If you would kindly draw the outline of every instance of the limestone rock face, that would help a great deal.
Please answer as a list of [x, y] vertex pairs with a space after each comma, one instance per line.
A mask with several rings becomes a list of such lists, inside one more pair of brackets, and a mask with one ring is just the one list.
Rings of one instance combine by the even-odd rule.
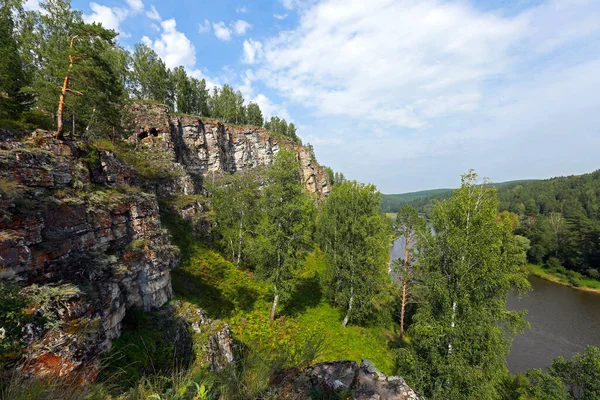
[[203, 351], [201, 363], [208, 366], [210, 370], [216, 372], [221, 371], [231, 365], [236, 361], [235, 356], [233, 335], [228, 324], [218, 320], [213, 320], [209, 318], [204, 311], [184, 302], [176, 300], [171, 303], [175, 310], [176, 315], [186, 322], [194, 334], [208, 336], [202, 345]]
[[179, 264], [179, 250], [170, 243], [170, 236], [161, 226], [156, 196], [142, 192], [136, 186], [138, 180], [132, 167], [120, 161], [110, 152], [91, 150], [81, 143], [54, 139], [50, 133], [37, 130], [28, 143], [7, 141], [0, 143], [0, 280], [25, 286], [24, 293], [33, 293], [48, 304], [34, 304], [41, 321], [53, 319], [53, 324], [40, 322], [24, 328], [29, 346], [21, 366], [24, 370], [40, 375], [65, 375], [75, 371], [86, 380], [93, 379], [97, 370], [97, 356], [110, 347], [111, 340], [120, 335], [122, 318], [131, 307], [149, 310], [162, 306], [172, 295], [169, 270]]
[[165, 106], [153, 104], [135, 103], [127, 112], [133, 122], [128, 127], [133, 133], [129, 141], [144, 149], [153, 150], [174, 164], [173, 168], [182, 173], [177, 183], [168, 188], [163, 186], [159, 195], [196, 194], [201, 193], [203, 180], [212, 178], [212, 174], [240, 172], [271, 164], [276, 153], [282, 148], [290, 149], [297, 153], [305, 186], [307, 190], [321, 200], [329, 194], [330, 188], [329, 178], [323, 167], [319, 165], [314, 157], [305, 147], [297, 145], [286, 139], [273, 137], [264, 129], [250, 126], [232, 126], [210, 119], [188, 116], [171, 116]]
[[292, 400], [309, 400], [314, 393], [320, 393], [327, 398], [350, 398], [357, 400], [424, 400], [420, 395], [412, 390], [401, 377], [389, 377], [379, 371], [367, 360], [363, 360], [360, 366], [354, 361], [338, 361], [315, 364], [299, 372], [295, 372], [284, 378], [277, 389], [279, 398]]

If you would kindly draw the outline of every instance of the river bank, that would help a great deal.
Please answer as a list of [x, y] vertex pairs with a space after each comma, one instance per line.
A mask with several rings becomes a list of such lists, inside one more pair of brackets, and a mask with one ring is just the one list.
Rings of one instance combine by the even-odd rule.
[[540, 265], [528, 264], [523, 267], [530, 275], [533, 275], [543, 279], [579, 290], [597, 293], [600, 294], [600, 281], [584, 276], [568, 276], [565, 274], [549, 270]]

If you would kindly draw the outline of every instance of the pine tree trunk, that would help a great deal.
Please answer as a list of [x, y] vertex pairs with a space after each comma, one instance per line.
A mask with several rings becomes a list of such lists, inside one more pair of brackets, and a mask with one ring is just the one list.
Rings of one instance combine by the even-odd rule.
[[70, 77], [69, 75], [65, 76], [65, 77], [61, 92], [59, 99], [58, 109], [57, 114], [57, 132], [56, 139], [62, 139], [64, 132], [63, 119], [64, 107], [65, 97], [68, 88]]
[[[70, 74], [75, 63], [75, 59], [71, 53], [69, 56], [70, 63], [64, 80], [59, 99], [58, 109], [57, 116], [57, 130], [56, 139], [62, 139], [64, 132], [63, 118], [64, 110], [65, 97], [67, 92], [71, 92], [78, 95], [83, 95], [80, 93], [69, 89]], [[80, 36], [77, 35], [72, 38], [70, 42], [70, 47], [72, 51], [75, 40]]]
[[408, 232], [405, 232], [405, 245], [404, 254], [403, 273], [402, 294], [401, 309], [400, 332], [400, 337], [402, 338], [404, 334], [404, 321], [406, 304], [407, 290], [408, 271], [409, 257], [409, 237]]

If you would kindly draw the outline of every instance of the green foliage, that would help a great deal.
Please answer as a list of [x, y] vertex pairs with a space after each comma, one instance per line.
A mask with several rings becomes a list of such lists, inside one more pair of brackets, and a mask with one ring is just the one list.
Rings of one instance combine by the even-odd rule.
[[211, 202], [215, 213], [216, 231], [219, 236], [219, 242], [224, 250], [231, 255], [231, 259], [239, 267], [241, 263], [245, 259], [244, 255], [251, 244], [245, 239], [249, 236], [256, 235], [256, 229], [261, 217], [259, 185], [256, 179], [250, 174], [236, 175], [227, 176], [227, 180], [213, 188]]
[[288, 124], [286, 120], [275, 116], [272, 116], [270, 120], [265, 123], [265, 127], [268, 131], [287, 137], [291, 139], [295, 142], [301, 144], [301, 140], [296, 133], [296, 126], [292, 123]]
[[135, 383], [133, 387], [123, 393], [118, 375], [113, 375], [109, 381], [97, 382], [90, 385], [81, 385], [80, 381], [67, 377], [32, 378], [15, 372], [0, 382], [0, 398], [14, 400], [52, 400], [56, 399], [67, 400], [143, 400], [154, 399], [177, 400], [212, 400], [217, 398], [214, 393], [212, 379], [203, 373], [191, 371], [176, 371], [169, 375], [144, 377]]
[[395, 212], [403, 205], [410, 205], [422, 211], [415, 202], [416, 200], [425, 199], [429, 203], [434, 196], [436, 199], [440, 200], [448, 198], [452, 193], [452, 189], [442, 189], [437, 189], [414, 192], [399, 194], [381, 194], [381, 207], [384, 212]]
[[0, 299], [3, 299], [0, 303], [0, 364], [19, 357], [23, 347], [21, 340], [22, 334], [22, 327], [25, 323], [29, 322], [31, 318], [25, 313], [25, 309], [29, 304], [28, 300], [20, 292], [20, 287], [10, 284], [0, 283]]
[[0, 119], [6, 118], [13, 119], [17, 119], [22, 112], [26, 109], [31, 101], [31, 97], [26, 95], [22, 90], [28, 83], [23, 61], [20, 54], [15, 29], [15, 23], [13, 19], [16, 13], [14, 8], [10, 6], [7, 2], [0, 3], [0, 115]]
[[351, 180], [334, 186], [330, 195], [325, 201], [318, 215], [318, 232], [319, 242], [328, 257], [327, 285], [333, 304], [341, 306], [344, 316], [344, 327], [350, 320], [363, 322], [382, 312], [386, 307], [385, 293], [389, 293], [384, 285], [389, 281], [386, 268], [387, 251], [390, 237], [384, 217], [379, 214], [379, 194], [373, 185], [364, 185]]
[[[519, 223], [515, 233], [530, 240], [530, 248], [527, 253], [527, 260], [534, 264], [542, 264], [552, 257], [557, 258], [563, 267], [594, 279], [590, 274], [600, 263], [600, 200], [600, 170], [589, 174], [554, 178], [545, 180], [517, 181], [491, 185], [498, 188], [499, 210], [512, 212], [518, 216]], [[447, 191], [433, 196], [409, 200], [405, 200], [423, 212], [430, 214], [433, 200], [447, 195]], [[382, 201], [382, 208], [390, 210], [391, 199], [405, 195], [388, 195]], [[571, 275], [575, 285], [577, 276]]]
[[22, 289], [21, 294], [25, 296], [31, 307], [35, 310], [39, 310], [42, 317], [45, 329], [57, 328], [62, 322], [60, 312], [55, 308], [62, 302], [68, 300], [76, 296], [82, 295], [82, 291], [77, 287], [71, 284], [47, 285], [39, 285], [33, 284]]
[[164, 63], [156, 53], [156, 52], [146, 45], [137, 43], [132, 58], [132, 85], [131, 89], [133, 96], [138, 99], [147, 100], [154, 100], [161, 103], [166, 104], [170, 103], [168, 88], [170, 76]]
[[399, 371], [428, 398], [453, 399], [472, 398], [485, 399], [497, 397], [498, 384], [506, 372], [505, 357], [509, 350], [512, 337], [526, 326], [522, 313], [506, 310], [505, 305], [507, 294], [515, 289], [523, 292], [529, 286], [518, 262], [518, 252], [511, 234], [512, 227], [497, 218], [498, 201], [494, 190], [477, 183], [477, 176], [471, 172], [463, 176], [462, 185], [450, 199], [436, 204], [433, 209], [432, 224], [436, 234], [420, 238], [417, 268], [424, 282], [423, 296], [408, 332], [412, 340], [410, 345], [399, 352]]
[[123, 330], [121, 336], [113, 341], [111, 351], [102, 356], [103, 367], [99, 381], [106, 381], [118, 377], [121, 389], [133, 387], [144, 377], [170, 376], [183, 368], [189, 367], [185, 362], [184, 354], [178, 354], [178, 343], [173, 342], [175, 338], [183, 340], [173, 333], [174, 325], [179, 322], [170, 322], [158, 314], [151, 314], [141, 311], [134, 310], [128, 312], [123, 321]]
[[258, 127], [262, 127], [264, 122], [264, 120], [262, 112], [259, 107], [258, 104], [252, 102], [248, 104], [247, 109], [247, 119], [248, 124]]
[[[432, 205], [436, 200], [440, 201], [445, 200], [452, 196], [454, 189], [442, 188], [399, 194], [382, 194], [382, 199], [381, 206], [383, 211], [388, 212], [394, 212], [403, 205], [409, 205], [415, 207], [421, 213], [430, 214]], [[504, 190], [504, 188], [510, 188], [530, 182], [535, 182], [532, 180], [517, 180], [498, 183], [489, 183], [489, 186]]]
[[[569, 278], [569, 273], [574, 271], [568, 271], [565, 267], [561, 266], [549, 269], [544, 266], [529, 264], [524, 267], [528, 273], [550, 281], [569, 286], [572, 286], [584, 289], [600, 290], [600, 282], [599, 280], [587, 277], [580, 274], [572, 274]], [[570, 281], [574, 278], [576, 281], [572, 282]]]
[[519, 373], [513, 376], [507, 375], [502, 382], [500, 388], [501, 398], [508, 400], [566, 400], [569, 398], [565, 387], [561, 380], [557, 377], [540, 369], [532, 369], [524, 373]]
[[99, 149], [114, 151], [119, 159], [132, 165], [135, 169], [141, 182], [154, 185], [169, 181], [182, 175], [181, 171], [174, 168], [172, 160], [165, 153], [149, 149], [141, 149], [122, 141], [112, 142], [106, 140], [93, 142]]
[[289, 296], [294, 285], [294, 274], [298, 269], [303, 255], [302, 250], [308, 246], [312, 229], [312, 217], [314, 210], [314, 203], [303, 190], [302, 184], [299, 176], [299, 165], [295, 155], [289, 151], [279, 151], [273, 164], [267, 174], [268, 185], [264, 188], [263, 218], [258, 227], [259, 236], [255, 243], [259, 262], [256, 267], [256, 271], [259, 276], [272, 284], [274, 291], [274, 299], [271, 319], [274, 318], [279, 298], [284, 299]]
[[504, 399], [534, 400], [565, 400], [569, 399], [580, 400], [590, 400], [600, 398], [600, 348], [593, 346], [588, 346], [585, 352], [576, 354], [572, 359], [568, 360], [561, 356], [557, 357], [545, 371], [538, 369], [532, 369], [523, 374], [519, 373], [515, 376], [507, 377], [502, 384], [501, 392]]
[[341, 359], [350, 359], [359, 362], [363, 358], [371, 359], [383, 372], [390, 373], [394, 370], [390, 350], [393, 345], [393, 333], [380, 326], [361, 327], [357, 326], [340, 327], [339, 310], [332, 307], [323, 295], [322, 279], [327, 263], [324, 254], [318, 250], [309, 253], [294, 278], [296, 284], [287, 301], [283, 302], [282, 316], [269, 323], [269, 308], [273, 294], [270, 283], [259, 280], [251, 271], [239, 269], [216, 252], [194, 240], [186, 224], [173, 216], [163, 215], [162, 220], [169, 228], [175, 243], [182, 249], [182, 265], [172, 271], [172, 283], [176, 296], [207, 311], [210, 317], [218, 318], [229, 323], [237, 341], [257, 351], [265, 360], [276, 355], [275, 350], [284, 347], [297, 354], [301, 354], [306, 343], [324, 335], [322, 351], [314, 361], [319, 362]]
[[555, 376], [560, 378], [566, 386], [569, 392], [570, 398], [580, 400], [590, 400], [600, 398], [600, 348], [593, 346], [588, 346], [583, 354], [576, 354], [572, 360], [568, 360], [560, 356], [553, 361], [550, 368], [550, 373]]
[[65, 104], [65, 117], [70, 118], [77, 131], [90, 135], [104, 135], [108, 129], [118, 128], [120, 121], [120, 113], [125, 97], [125, 89], [122, 72], [125, 68], [123, 50], [116, 46], [114, 41], [116, 33], [97, 24], [86, 24], [82, 22], [81, 12], [72, 10], [68, 0], [49, 0], [41, 4], [42, 9], [36, 16], [25, 47], [28, 53], [32, 54], [33, 78], [28, 91], [36, 96], [35, 104], [41, 111], [54, 114], [56, 112], [60, 90], [66, 77], [70, 79]]

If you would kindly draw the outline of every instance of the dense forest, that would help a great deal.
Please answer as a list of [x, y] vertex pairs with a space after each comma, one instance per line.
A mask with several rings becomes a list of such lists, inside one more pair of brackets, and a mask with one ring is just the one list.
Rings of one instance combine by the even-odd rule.
[[[454, 189], [440, 188], [442, 189], [434, 189], [398, 194], [382, 194], [381, 208], [384, 212], [393, 213], [397, 212], [399, 208], [406, 204], [416, 208], [420, 213], [424, 213], [428, 210], [431, 210], [431, 205], [434, 200], [443, 200], [449, 198], [452, 194]], [[520, 180], [516, 181], [510, 181], [498, 183], [488, 183], [489, 187], [502, 188], [508, 188], [522, 183], [533, 182], [533, 180]]]
[[[528, 262], [539, 265], [543, 264], [558, 273], [565, 274], [571, 283], [577, 286], [582, 274], [594, 279], [599, 279], [600, 253], [600, 170], [592, 173], [576, 176], [559, 177], [545, 180], [509, 182], [493, 186], [498, 187], [499, 211], [506, 211], [516, 214], [519, 222], [515, 233], [528, 239], [531, 243], [527, 253]], [[421, 214], [430, 215], [434, 202], [449, 197], [449, 193], [444, 191], [427, 197], [422, 197], [404, 202], [416, 208]], [[387, 211], [393, 211], [392, 205], [382, 199], [382, 207]]]
[[[25, 214], [37, 199], [67, 207], [94, 195], [102, 204], [126, 195], [155, 200], [157, 222], [173, 244], [163, 244], [181, 259], [170, 275], [174, 297], [170, 302], [180, 320], [191, 315], [215, 326], [231, 328], [237, 360], [217, 372], [202, 364], [208, 331], [190, 328], [192, 361], [184, 365], [169, 331], [175, 321], [163, 321], [159, 312], [126, 312], [121, 336], [112, 340], [112, 349], [103, 354], [97, 381], [89, 384], [60, 375], [37, 379], [20, 371], [19, 360], [26, 348], [31, 320], [43, 321], [45, 331], [60, 336], [65, 326], [47, 310], [64, 300], [57, 285], [30, 285], [22, 281], [0, 281], [0, 363], [0, 399], [285, 399], [275, 386], [314, 362], [370, 359], [386, 374], [398, 374], [428, 399], [600, 399], [600, 350], [593, 346], [569, 360], [559, 357], [546, 369], [510, 375], [505, 361], [514, 337], [528, 327], [523, 312], [506, 309], [508, 293], [528, 291], [527, 273], [520, 267], [528, 260], [597, 277], [600, 254], [600, 173], [542, 181], [513, 183], [496, 189], [482, 183], [473, 171], [463, 174], [460, 189], [439, 194], [443, 200], [431, 203], [429, 198], [416, 198], [418, 208], [404, 206], [392, 222], [381, 211], [381, 196], [374, 185], [347, 180], [343, 174], [327, 170], [333, 185], [330, 195], [320, 202], [304, 190], [298, 158], [292, 147], [279, 149], [271, 164], [245, 173], [214, 175], [207, 193], [159, 197], [141, 185], [123, 184], [108, 188], [98, 184], [33, 189], [0, 179], [0, 197]], [[173, 111], [218, 119], [231, 124], [251, 124], [300, 144], [294, 124], [274, 116], [266, 122], [258, 104], [246, 102], [230, 85], [208, 89], [205, 80], [189, 76], [182, 66], [170, 70], [151, 48], [139, 43], [131, 54], [116, 43], [116, 33], [97, 24], [86, 24], [68, 0], [46, 0], [37, 12], [25, 11], [21, 0], [2, 1], [0, 11], [0, 127], [23, 135], [37, 128], [53, 129], [56, 139], [75, 139], [87, 156], [74, 156], [86, 172], [100, 163], [92, 154], [118, 157], [117, 144], [122, 138], [123, 106], [132, 99], [164, 103]], [[177, 212], [192, 201], [207, 221], [203, 237]], [[406, 249], [402, 259], [389, 260], [390, 244], [395, 235], [405, 239]], [[307, 398], [347, 399], [352, 394], [342, 392], [311, 392]], [[127, 255], [133, 257], [151, 245], [137, 238], [127, 245]], [[139, 157], [130, 161], [134, 170], [149, 165], [146, 149], [138, 148]], [[103, 296], [86, 287], [73, 291], [79, 296]], [[87, 269], [96, 269], [95, 252], [86, 255]], [[30, 144], [14, 151], [49, 153]]]

